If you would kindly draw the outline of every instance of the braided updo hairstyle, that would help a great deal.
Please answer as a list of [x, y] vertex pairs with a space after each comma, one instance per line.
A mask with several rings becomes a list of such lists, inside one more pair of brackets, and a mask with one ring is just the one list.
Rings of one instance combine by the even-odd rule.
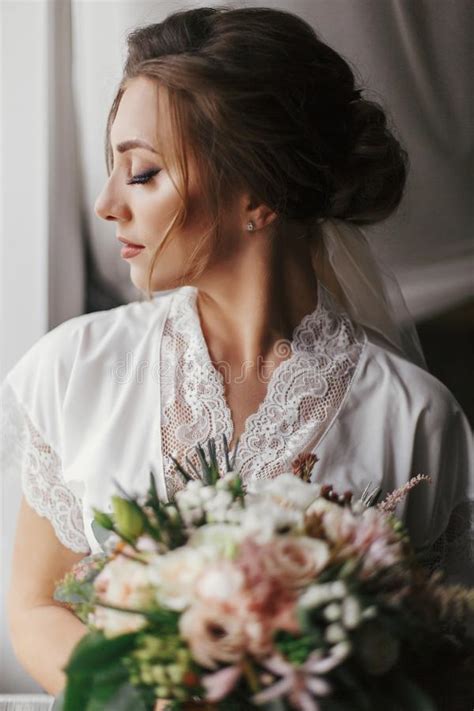
[[127, 36], [128, 52], [122, 78], [107, 119], [106, 140], [106, 162], [109, 175], [114, 165], [109, 132], [128, 82], [139, 76], [154, 80], [166, 100], [173, 144], [163, 147], [165, 167], [174, 164], [179, 178], [177, 188], [183, 202], [152, 259], [148, 277], [148, 299], [154, 266], [175, 225], [182, 225], [187, 217], [187, 183], [186, 156], [191, 153], [198, 167], [203, 199], [214, 223], [211, 230], [201, 237], [185, 275], [201, 273], [219, 237], [220, 218], [238, 190], [245, 188], [284, 219], [311, 223], [326, 218], [340, 218], [365, 226], [384, 220], [396, 209], [401, 200], [407, 176], [408, 155], [387, 125], [386, 113], [379, 103], [362, 98], [349, 63], [320, 39], [312, 27], [301, 18], [289, 12], [265, 7], [236, 8], [227, 5], [179, 11], [168, 15], [164, 21], [135, 29]]

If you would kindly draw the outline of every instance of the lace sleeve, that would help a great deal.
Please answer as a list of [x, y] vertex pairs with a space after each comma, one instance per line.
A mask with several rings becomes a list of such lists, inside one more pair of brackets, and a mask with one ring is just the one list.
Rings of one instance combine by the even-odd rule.
[[474, 501], [465, 500], [453, 507], [447, 526], [443, 532], [423, 554], [423, 561], [430, 570], [440, 569], [444, 571], [446, 581], [474, 587]]
[[60, 457], [35, 428], [30, 418], [18, 400], [11, 385], [5, 379], [0, 388], [0, 469], [4, 477], [16, 477], [20, 474], [22, 491], [28, 503], [40, 516], [48, 518], [52, 525], [59, 541], [65, 546], [75, 552], [89, 552], [90, 548], [84, 533], [82, 512], [80, 502], [63, 480]]

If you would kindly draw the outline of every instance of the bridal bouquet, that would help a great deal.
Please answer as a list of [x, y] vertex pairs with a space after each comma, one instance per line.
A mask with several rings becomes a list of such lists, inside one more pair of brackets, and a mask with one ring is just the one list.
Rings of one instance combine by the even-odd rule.
[[360, 498], [309, 482], [316, 455], [303, 455], [294, 460], [292, 471], [270, 480], [256, 480], [245, 486], [225, 445], [226, 472], [219, 471], [214, 440], [197, 449], [203, 472], [193, 467], [190, 473], [175, 461], [186, 483], [169, 504], [159, 500], [152, 475], [146, 497], [114, 496], [110, 513], [95, 511], [94, 526], [103, 543], [103, 554], [88, 556], [56, 586], [55, 598], [71, 607], [88, 628], [66, 665], [67, 685], [57, 704], [65, 711], [125, 710], [152, 711], [158, 699], [167, 699], [167, 709], [299, 709], [303, 711], [435, 710], [428, 680], [441, 659], [454, 659], [460, 670], [474, 650], [465, 632], [465, 622], [474, 609], [474, 591], [446, 584], [421, 566], [401, 521], [393, 514], [397, 503], [416, 484], [430, 478], [420, 475], [380, 502], [380, 490], [366, 490]]

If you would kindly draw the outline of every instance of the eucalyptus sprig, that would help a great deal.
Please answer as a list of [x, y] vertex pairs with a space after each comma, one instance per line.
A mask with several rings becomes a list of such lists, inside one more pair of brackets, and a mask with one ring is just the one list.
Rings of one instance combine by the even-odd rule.
[[[201, 468], [201, 472], [186, 456], [186, 463], [192, 474], [175, 458], [172, 455], [171, 458], [181, 476], [182, 475], [186, 482], [196, 479], [201, 479], [208, 485], [214, 485], [222, 475], [220, 470], [217, 453], [215, 438], [210, 438], [207, 443], [207, 453], [202, 445], [198, 444], [195, 448]], [[225, 433], [223, 436], [223, 445], [226, 468], [226, 474], [234, 470], [239, 443], [239, 439], [237, 440], [232, 457], [230, 454], [229, 444]]]

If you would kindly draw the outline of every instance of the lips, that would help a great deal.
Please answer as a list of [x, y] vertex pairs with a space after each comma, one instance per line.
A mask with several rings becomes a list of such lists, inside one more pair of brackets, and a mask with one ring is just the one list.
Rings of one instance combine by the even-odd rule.
[[125, 245], [128, 246], [140, 248], [141, 247], [145, 247], [145, 245], [140, 245], [142, 244], [135, 243], [120, 236], [118, 236], [117, 239]]

